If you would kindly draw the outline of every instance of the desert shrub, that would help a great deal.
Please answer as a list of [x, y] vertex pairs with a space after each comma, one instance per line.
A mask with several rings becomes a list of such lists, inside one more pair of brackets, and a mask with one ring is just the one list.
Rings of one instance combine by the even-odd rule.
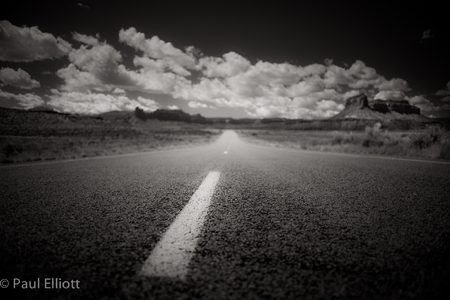
[[15, 150], [14, 146], [9, 140], [7, 143], [3, 145], [2, 151], [6, 158], [12, 156]]
[[381, 132], [380, 127], [381, 129], [381, 125], [380, 123], [376, 123], [373, 127], [367, 126], [366, 126], [365, 130], [365, 134], [362, 140], [361, 146], [366, 147], [377, 146], [379, 147], [384, 145], [383, 139], [385, 135]]
[[372, 138], [363, 138], [361, 145], [364, 147], [370, 147], [375, 146], [380, 147], [384, 145], [383, 141]]
[[337, 133], [336, 132], [333, 136], [332, 141], [331, 139], [331, 144], [334, 145], [338, 144], [338, 145], [343, 143], [344, 139], [344, 138], [343, 134]]
[[437, 125], [429, 125], [431, 126], [427, 126], [425, 130], [411, 134], [410, 138], [410, 142], [413, 147], [420, 149], [422, 149], [430, 147], [435, 144], [439, 144], [442, 138], [446, 133], [444, 129], [441, 127]]
[[344, 137], [343, 142], [345, 144], [353, 144], [357, 143], [357, 139], [351, 132], [350, 134], [346, 134]]
[[17, 155], [23, 152], [24, 148], [21, 140], [12, 139], [12, 140], [5, 141], [7, 142], [3, 145], [2, 149], [2, 153], [3, 153], [5, 157], [9, 157]]
[[35, 153], [39, 155], [41, 154], [42, 148], [43, 148], [41, 144], [35, 141], [31, 141], [24, 144], [24, 151], [28, 153]]
[[439, 158], [446, 159], [450, 159], [450, 135], [448, 132], [445, 136], [441, 137], [440, 143], [439, 146]]

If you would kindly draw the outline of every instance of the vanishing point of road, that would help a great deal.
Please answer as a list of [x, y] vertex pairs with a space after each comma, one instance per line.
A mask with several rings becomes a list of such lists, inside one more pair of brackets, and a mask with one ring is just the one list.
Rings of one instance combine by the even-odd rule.
[[95, 158], [4, 166], [0, 168], [0, 298], [5, 299], [305, 299], [443, 299], [450, 295], [447, 286], [450, 276], [450, 163], [301, 151], [257, 146], [245, 143], [232, 131], [226, 131], [216, 143], [202, 147]]

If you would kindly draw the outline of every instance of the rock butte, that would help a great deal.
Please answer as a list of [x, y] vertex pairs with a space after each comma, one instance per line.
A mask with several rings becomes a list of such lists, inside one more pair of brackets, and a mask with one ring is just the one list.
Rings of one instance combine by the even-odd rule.
[[374, 119], [378, 120], [399, 119], [408, 119], [420, 121], [430, 120], [425, 116], [420, 114], [420, 110], [417, 106], [410, 105], [408, 101], [404, 100], [378, 100], [368, 101], [366, 94], [361, 94], [348, 98], [346, 101], [344, 110], [331, 118], [332, 119]]

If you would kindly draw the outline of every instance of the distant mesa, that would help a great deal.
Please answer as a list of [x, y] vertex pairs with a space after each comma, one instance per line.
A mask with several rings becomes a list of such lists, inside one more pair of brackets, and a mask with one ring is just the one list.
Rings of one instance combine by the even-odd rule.
[[404, 100], [378, 100], [368, 101], [366, 94], [361, 94], [356, 96], [348, 98], [346, 101], [344, 110], [330, 118], [333, 119], [357, 119], [378, 120], [401, 119], [408, 119], [420, 121], [425, 121], [429, 119], [425, 116], [420, 114], [420, 110], [417, 106], [410, 105], [408, 101]]
[[204, 117], [199, 114], [190, 115], [179, 109], [175, 110], [169, 109], [158, 109], [153, 112], [149, 113], [144, 112], [143, 110], [136, 106], [135, 115], [136, 117], [142, 120], [151, 119], [157, 119], [163, 121], [178, 121], [191, 123], [212, 123], [212, 121]]
[[367, 97], [363, 94], [361, 94], [356, 96], [348, 98], [345, 105], [346, 109], [348, 107], [359, 107], [360, 109], [369, 108], [368, 101]]
[[53, 109], [53, 108], [45, 106], [38, 106], [36, 107], [35, 107], [28, 109], [28, 111], [33, 112], [37, 112], [54, 113], [59, 113]]
[[191, 121], [191, 116], [181, 110], [177, 109], [178, 110], [162, 109], [157, 109], [157, 110], [149, 114], [148, 113], [148, 118], [151, 119], [169, 120], [176, 121], [182, 121], [187, 122]]

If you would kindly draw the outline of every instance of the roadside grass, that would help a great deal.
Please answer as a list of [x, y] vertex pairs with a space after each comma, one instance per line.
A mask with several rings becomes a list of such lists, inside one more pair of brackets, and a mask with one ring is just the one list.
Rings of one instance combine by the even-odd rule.
[[175, 122], [142, 122], [142, 124], [134, 124], [132, 131], [128, 128], [124, 131], [119, 128], [114, 129], [109, 126], [97, 129], [93, 134], [82, 130], [72, 129], [68, 135], [67, 131], [62, 135], [49, 135], [43, 130], [40, 136], [0, 136], [0, 163], [12, 163], [59, 159], [69, 159], [98, 156], [142, 152], [195, 146], [212, 142], [220, 136], [221, 131], [216, 129], [205, 129], [198, 126], [186, 125]]
[[406, 157], [412, 157], [434, 159], [450, 159], [450, 132], [437, 125], [431, 125], [422, 130], [404, 131], [390, 131], [381, 129], [379, 122], [372, 127], [367, 126], [364, 131], [308, 131], [286, 130], [238, 130], [239, 135], [246, 141], [262, 145], [293, 148], [306, 150], [348, 153], [354, 153]]

